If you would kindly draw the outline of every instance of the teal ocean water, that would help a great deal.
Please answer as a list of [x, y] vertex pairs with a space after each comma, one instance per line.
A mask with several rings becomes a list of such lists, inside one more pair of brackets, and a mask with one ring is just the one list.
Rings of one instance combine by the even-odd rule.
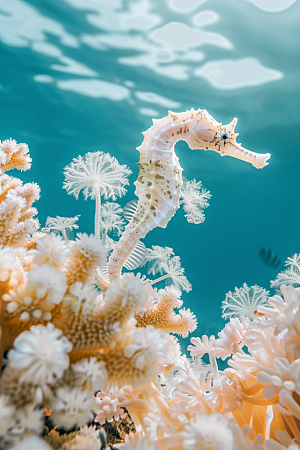
[[[205, 222], [199, 225], [187, 224], [182, 210], [177, 212], [166, 229], [156, 229], [146, 236], [145, 245], [171, 246], [180, 257], [193, 291], [183, 295], [184, 304], [197, 314], [199, 325], [195, 335], [217, 333], [223, 325], [220, 306], [227, 292], [245, 283], [269, 288], [269, 283], [283, 268], [285, 259], [300, 250], [299, 173], [300, 169], [299, 128], [299, 80], [300, 2], [295, 0], [16, 0], [0, 0], [0, 140], [11, 138], [28, 143], [33, 161], [31, 170], [19, 175], [25, 182], [34, 181], [41, 186], [41, 198], [37, 203], [39, 221], [44, 227], [47, 216], [72, 216], [80, 214], [80, 232], [93, 233], [94, 201], [75, 200], [62, 189], [64, 167], [80, 154], [100, 150], [108, 152], [133, 170], [128, 194], [118, 201], [122, 206], [135, 197], [133, 182], [137, 179], [139, 154], [135, 149], [143, 140], [141, 132], [150, 128], [152, 117], [161, 118], [167, 114], [168, 109], [181, 112], [192, 107], [206, 109], [217, 120], [227, 124], [236, 116], [239, 120], [236, 130], [243, 146], [258, 153], [271, 153], [270, 163], [266, 168], [258, 170], [246, 163], [228, 157], [222, 158], [214, 152], [191, 151], [185, 143], [177, 143], [176, 151], [187, 178], [201, 180], [212, 195]], [[272, 249], [282, 261], [277, 269], [266, 266], [259, 257], [259, 250], [264, 247]]]

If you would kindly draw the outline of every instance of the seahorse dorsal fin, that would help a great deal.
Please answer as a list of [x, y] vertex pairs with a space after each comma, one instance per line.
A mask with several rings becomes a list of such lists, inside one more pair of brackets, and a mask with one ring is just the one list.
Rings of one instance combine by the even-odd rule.
[[126, 220], [130, 221], [134, 215], [137, 209], [138, 204], [138, 200], [136, 199], [130, 201], [124, 206], [123, 211], [123, 215]]

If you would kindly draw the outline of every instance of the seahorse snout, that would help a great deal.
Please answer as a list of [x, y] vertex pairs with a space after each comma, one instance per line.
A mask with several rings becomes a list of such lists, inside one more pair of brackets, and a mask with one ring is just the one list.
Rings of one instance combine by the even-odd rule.
[[242, 160], [251, 164], [257, 168], [262, 168], [269, 164], [267, 161], [271, 156], [269, 153], [263, 154], [259, 154], [248, 150], [244, 148], [239, 145], [233, 145], [229, 143], [222, 148], [221, 153], [221, 157], [226, 155]]

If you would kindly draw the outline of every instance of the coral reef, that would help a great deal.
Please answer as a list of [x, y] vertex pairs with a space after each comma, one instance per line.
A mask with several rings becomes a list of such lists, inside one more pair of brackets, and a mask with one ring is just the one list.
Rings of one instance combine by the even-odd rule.
[[[300, 449], [300, 304], [299, 255], [295, 255], [287, 261], [288, 268], [271, 283], [278, 290], [273, 297], [263, 288], [246, 285], [227, 294], [222, 306], [223, 317], [229, 320], [217, 336], [191, 337], [190, 356], [182, 354], [176, 335], [184, 337], [196, 329], [196, 318], [190, 310], [183, 308], [182, 292], [191, 289], [180, 260], [170, 247], [153, 246], [146, 251], [141, 239], [156, 226], [164, 227], [182, 204], [187, 222], [202, 223], [210, 195], [198, 181], [182, 179], [180, 166], [174, 150], [175, 142], [184, 138], [192, 149], [208, 149], [252, 163], [257, 169], [265, 166], [269, 155], [259, 155], [242, 148], [235, 140], [236, 118], [227, 127], [217, 122], [204, 110], [173, 114], [152, 124], [140, 148], [140, 173], [136, 183], [138, 202], [132, 200], [124, 209], [116, 203], [103, 201], [124, 195], [131, 171], [108, 154], [97, 152], [78, 157], [65, 169], [66, 181], [64, 187], [77, 198], [82, 189], [85, 197], [95, 198], [95, 235], [78, 233], [74, 240], [66, 233], [78, 228], [79, 216], [48, 218], [43, 233], [39, 232], [33, 203], [39, 197], [39, 188], [33, 183], [22, 185], [21, 181], [6, 174], [9, 169], [27, 170], [30, 165], [28, 147], [12, 140], [0, 142], [1, 185], [0, 202], [0, 307], [2, 373], [0, 379], [0, 449], [104, 450], [108, 449], [141, 450], [265, 450]], [[148, 264], [147, 273], [155, 279], [131, 272], [143, 264]], [[226, 360], [226, 369], [219, 371], [217, 359]], [[157, 289], [152, 286], [165, 280], [170, 285]], [[122, 273], [123, 266], [130, 271]]]

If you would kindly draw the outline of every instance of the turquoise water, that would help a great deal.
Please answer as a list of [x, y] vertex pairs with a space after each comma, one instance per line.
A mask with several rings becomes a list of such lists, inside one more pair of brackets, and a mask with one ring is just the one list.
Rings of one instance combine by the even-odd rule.
[[179, 257], [194, 290], [183, 296], [186, 307], [190, 307], [197, 315], [199, 324], [196, 334], [217, 333], [222, 326], [220, 305], [226, 293], [245, 282], [249, 285], [257, 284], [268, 289], [269, 283], [283, 267], [283, 263], [275, 270], [265, 265], [257, 254], [262, 247], [269, 247], [283, 260], [300, 250], [299, 170], [300, 166], [299, 137], [299, 77], [300, 1], [290, 0], [168, 0], [132, 0], [0, 0], [0, 139], [14, 138], [29, 145], [33, 163], [31, 171], [20, 174], [23, 181], [36, 181], [41, 187], [41, 199], [36, 203], [42, 227], [48, 216], [72, 216], [80, 214], [80, 231], [93, 232], [94, 201], [75, 200], [62, 189], [63, 169], [72, 159], [89, 151], [101, 150], [110, 153], [133, 170], [128, 194], [118, 201], [123, 205], [133, 198], [139, 153], [134, 149], [142, 142], [142, 132], [152, 125], [151, 119], [165, 116], [168, 110], [181, 111], [194, 107], [208, 110], [217, 120], [227, 123], [238, 116], [239, 142], [248, 149], [260, 153], [271, 153], [270, 165], [260, 171], [248, 164], [228, 157], [223, 158], [212, 152], [192, 151], [182, 142], [177, 144], [176, 151], [187, 178], [200, 180], [213, 195], [203, 225], [191, 225], [186, 222], [182, 211], [178, 211], [166, 229], [155, 229], [145, 238], [145, 245], [171, 246]]

